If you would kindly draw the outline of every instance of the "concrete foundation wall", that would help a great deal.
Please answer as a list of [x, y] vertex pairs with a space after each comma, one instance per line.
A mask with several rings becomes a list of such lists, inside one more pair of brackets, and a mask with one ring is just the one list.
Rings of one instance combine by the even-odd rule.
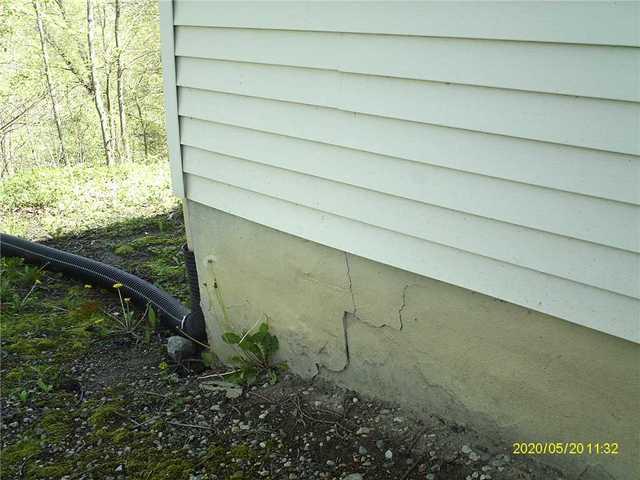
[[619, 442], [619, 456], [554, 456], [541, 459], [564, 467], [576, 475], [589, 466], [599, 464], [617, 479], [638, 478], [640, 451], [640, 345], [466, 290], [307, 241], [189, 201], [186, 210], [190, 227], [189, 237], [196, 255], [210, 341], [216, 353], [223, 358], [231, 353], [219, 338], [224, 331], [249, 328], [265, 317], [281, 343], [280, 355], [293, 371], [307, 377], [318, 375], [367, 394], [399, 402], [421, 413], [436, 414], [500, 436], [506, 441], [589, 442]]

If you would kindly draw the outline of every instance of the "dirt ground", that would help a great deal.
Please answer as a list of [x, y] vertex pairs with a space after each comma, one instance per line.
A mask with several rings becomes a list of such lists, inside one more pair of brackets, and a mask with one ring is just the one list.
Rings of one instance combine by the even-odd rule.
[[225, 391], [211, 391], [204, 388], [214, 371], [225, 372], [224, 365], [205, 371], [201, 367], [175, 364], [162, 368], [167, 359], [162, 337], [158, 335], [150, 345], [141, 345], [130, 339], [118, 338], [95, 342], [88, 351], [65, 368], [65, 379], [59, 387], [66, 395], [66, 405], [23, 408], [9, 399], [3, 399], [3, 446], [18, 444], [43, 417], [54, 417], [61, 425], [36, 428], [45, 446], [38, 454], [22, 458], [13, 478], [112, 479], [138, 478], [233, 479], [269, 478], [274, 479], [549, 479], [563, 478], [559, 472], [524, 459], [510, 457], [505, 449], [488, 449], [489, 441], [466, 427], [435, 418], [416, 418], [396, 406], [366, 399], [353, 392], [320, 382], [304, 381], [287, 373], [274, 385], [265, 384], [245, 389], [239, 398], [227, 398]]

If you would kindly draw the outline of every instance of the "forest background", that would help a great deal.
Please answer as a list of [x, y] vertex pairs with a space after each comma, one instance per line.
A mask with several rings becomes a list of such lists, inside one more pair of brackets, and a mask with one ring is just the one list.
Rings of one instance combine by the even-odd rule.
[[6, 178], [19, 172], [37, 167], [62, 167], [78, 165], [112, 165], [134, 162], [153, 162], [166, 157], [158, 4], [157, 0], [0, 0], [0, 176]]

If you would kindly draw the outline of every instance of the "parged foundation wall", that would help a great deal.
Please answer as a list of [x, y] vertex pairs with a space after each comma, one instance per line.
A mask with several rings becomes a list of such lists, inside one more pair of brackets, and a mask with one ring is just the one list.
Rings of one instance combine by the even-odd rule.
[[617, 479], [638, 478], [640, 447], [640, 346], [636, 344], [457, 287], [406, 272], [268, 228], [190, 201], [187, 210], [190, 241], [195, 250], [210, 341], [216, 353], [223, 358], [232, 353], [219, 337], [224, 331], [250, 328], [260, 319], [266, 319], [281, 342], [280, 354], [293, 371], [306, 377], [321, 376], [361, 392], [401, 403], [423, 413], [433, 413], [499, 435], [507, 441], [619, 442], [621, 454], [614, 457], [547, 457], [542, 460], [558, 464], [577, 474], [592, 464], [600, 464]]

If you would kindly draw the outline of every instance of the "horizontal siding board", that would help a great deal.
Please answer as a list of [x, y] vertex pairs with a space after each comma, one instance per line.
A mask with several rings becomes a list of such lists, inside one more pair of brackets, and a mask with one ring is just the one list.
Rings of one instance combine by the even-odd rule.
[[265, 163], [313, 175], [384, 192], [425, 203], [609, 246], [640, 252], [640, 232], [632, 226], [640, 224], [640, 207], [552, 190], [420, 164], [382, 156], [246, 130], [241, 130], [183, 117], [181, 121], [183, 143], [228, 155]]
[[640, 204], [640, 161], [632, 156], [523, 140], [364, 115], [359, 115], [355, 122], [353, 114], [335, 110], [185, 88], [179, 88], [180, 115], [243, 127], [410, 160], [423, 163], [572, 192], [636, 204]]
[[348, 32], [489, 39], [640, 46], [640, 9], [637, 2], [264, 2], [210, 2], [182, 0], [175, 3], [175, 25], [181, 25], [291, 30]]
[[[565, 278], [625, 295], [640, 298], [640, 286], [637, 281], [640, 274], [640, 255], [498, 222], [420, 203], [398, 196], [387, 195], [370, 190], [286, 170], [290, 165], [280, 163], [279, 168], [186, 146], [183, 152], [185, 172], [358, 221], [452, 247]], [[317, 157], [309, 151], [310, 163], [317, 165], [326, 161], [331, 163], [331, 154]], [[202, 137], [185, 128], [184, 135], [186, 143]], [[298, 158], [284, 148], [268, 159], [277, 157]], [[384, 175], [374, 164], [370, 166], [371, 171]], [[414, 182], [421, 182], [425, 177], [419, 174]], [[354, 165], [345, 167], [357, 171], [360, 166]], [[252, 137], [245, 137], [247, 144], [252, 143]], [[210, 134], [214, 137], [220, 133], [212, 130]], [[414, 172], [407, 171], [407, 178]], [[336, 156], [336, 162], [344, 160]], [[256, 145], [258, 150], [265, 145]]]
[[537, 93], [462, 85], [355, 74], [324, 70], [177, 57], [177, 85], [229, 93], [327, 107], [340, 110], [497, 134], [636, 155], [640, 153], [640, 107], [637, 103]]
[[242, 29], [187, 27], [176, 27], [176, 55], [189, 57], [334, 70], [354, 73], [495, 87], [542, 92], [636, 101], [640, 100], [640, 50], [636, 48], [500, 41], [401, 36], [350, 34], [330, 32], [306, 32]]
[[186, 174], [186, 187], [189, 199], [288, 233], [380, 262], [499, 298], [562, 318], [601, 331], [640, 343], [640, 330], [637, 317], [640, 301], [631, 298], [490, 259], [330, 214], [192, 175]]

